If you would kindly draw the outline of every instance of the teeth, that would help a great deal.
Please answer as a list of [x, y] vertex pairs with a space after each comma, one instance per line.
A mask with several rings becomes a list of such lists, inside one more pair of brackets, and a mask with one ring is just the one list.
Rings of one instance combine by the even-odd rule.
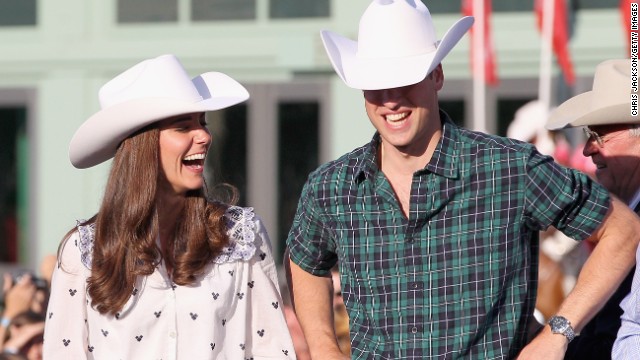
[[407, 114], [406, 112], [402, 112], [404, 113], [390, 114], [386, 115], [386, 119], [389, 121], [397, 121], [403, 119], [407, 116]]
[[190, 155], [184, 158], [184, 160], [188, 161], [195, 160], [202, 160], [205, 158], [205, 154], [203, 153], [199, 153], [201, 154], [196, 154]]

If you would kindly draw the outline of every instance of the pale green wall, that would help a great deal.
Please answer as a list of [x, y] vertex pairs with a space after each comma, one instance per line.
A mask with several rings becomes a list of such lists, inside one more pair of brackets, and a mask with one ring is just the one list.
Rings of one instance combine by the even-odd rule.
[[[333, 17], [329, 19], [284, 20], [272, 21], [267, 18], [268, 4], [266, 0], [258, 0], [258, 21], [208, 23], [190, 23], [183, 14], [177, 23], [168, 25], [135, 25], [119, 26], [115, 24], [115, 0], [93, 1], [79, 0], [49, 1], [39, 0], [38, 5], [38, 26], [34, 28], [0, 28], [0, 42], [3, 48], [0, 60], [0, 94], [2, 89], [29, 89], [35, 94], [31, 117], [32, 194], [31, 209], [33, 223], [30, 236], [34, 252], [28, 263], [35, 264], [43, 254], [55, 251], [61, 237], [77, 219], [93, 215], [99, 203], [108, 164], [89, 170], [76, 170], [68, 163], [67, 152], [69, 140], [80, 123], [98, 109], [96, 94], [101, 85], [118, 72], [145, 58], [175, 52], [192, 74], [214, 69], [225, 72], [245, 83], [285, 83], [293, 80], [298, 72], [330, 78], [330, 104], [328, 134], [329, 151], [324, 152], [325, 160], [330, 160], [368, 141], [374, 132], [366, 117], [361, 92], [346, 87], [332, 72], [318, 35], [319, 29], [329, 29], [356, 38], [358, 19], [370, 0], [333, 0], [331, 5]], [[532, 78], [538, 74], [539, 37], [532, 13], [496, 14], [493, 25], [500, 75], [504, 78]], [[581, 11], [571, 48], [578, 75], [584, 77], [583, 86], [588, 86], [595, 65], [604, 59], [625, 56], [619, 12], [613, 9], [606, 11]], [[469, 38], [465, 36], [444, 62], [447, 79], [464, 81], [469, 78], [468, 52]], [[440, 37], [459, 16], [434, 14], [437, 31]], [[188, 1], [181, 0], [180, 8], [185, 15]]]
[[375, 130], [371, 124], [365, 112], [364, 101], [362, 91], [349, 88], [336, 76], [331, 83], [331, 99], [332, 103], [331, 116], [332, 121], [331, 153], [331, 159], [334, 159], [368, 142], [373, 135]]

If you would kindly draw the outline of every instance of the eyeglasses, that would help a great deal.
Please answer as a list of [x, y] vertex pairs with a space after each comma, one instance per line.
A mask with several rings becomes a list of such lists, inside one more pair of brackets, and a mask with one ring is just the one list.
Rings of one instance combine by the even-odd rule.
[[602, 148], [606, 142], [607, 142], [631, 129], [638, 128], [636, 125], [622, 124], [616, 125], [598, 126], [600, 131], [597, 132], [587, 126], [583, 127], [583, 130], [587, 138], [587, 142], [593, 140]]
[[601, 135], [585, 126], [584, 128], [583, 126], [583, 130], [587, 138], [587, 141], [594, 140], [595, 140], [597, 144], [601, 147], [603, 147], [604, 143], [603, 139]]

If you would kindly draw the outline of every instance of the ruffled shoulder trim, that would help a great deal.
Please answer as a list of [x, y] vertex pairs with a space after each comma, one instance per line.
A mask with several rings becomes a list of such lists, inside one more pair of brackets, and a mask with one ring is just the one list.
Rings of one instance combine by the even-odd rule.
[[229, 245], [223, 248], [222, 253], [215, 258], [215, 263], [220, 264], [242, 260], [248, 260], [252, 258], [256, 251], [256, 231], [255, 214], [253, 208], [246, 208], [235, 206], [230, 206], [224, 215], [227, 226], [227, 234], [229, 237]]
[[79, 248], [81, 255], [81, 262], [87, 269], [91, 269], [93, 249], [95, 233], [95, 222], [86, 225], [82, 225], [86, 220], [78, 220], [76, 225], [79, 236], [78, 243], [75, 245]]
[[[256, 251], [256, 229], [255, 214], [253, 208], [246, 208], [235, 206], [231, 206], [226, 211], [224, 216], [227, 227], [227, 234], [229, 238], [229, 243], [216, 258], [214, 261], [219, 264], [241, 260], [248, 260], [252, 258]], [[76, 225], [79, 238], [76, 244], [80, 251], [81, 255], [81, 262], [87, 269], [91, 269], [95, 232], [95, 222], [83, 226], [84, 220], [78, 220]]]

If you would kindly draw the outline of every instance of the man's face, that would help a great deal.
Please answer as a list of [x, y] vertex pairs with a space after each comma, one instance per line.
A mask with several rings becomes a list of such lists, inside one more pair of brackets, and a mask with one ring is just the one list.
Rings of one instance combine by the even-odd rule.
[[[614, 194], [628, 203], [640, 186], [640, 137], [632, 136], [629, 131], [631, 125], [607, 125], [605, 126], [591, 126], [587, 128], [593, 133], [587, 140], [583, 149], [583, 155], [590, 156], [596, 167], [596, 176], [598, 181]], [[600, 141], [596, 138], [600, 136]]]
[[412, 85], [396, 88], [377, 90], [364, 90], [365, 106], [368, 116], [373, 125], [381, 135], [383, 147], [392, 146], [404, 153], [421, 153], [426, 147], [434, 130], [440, 128], [437, 100], [437, 92], [443, 87], [444, 77], [440, 64], [422, 81]]

